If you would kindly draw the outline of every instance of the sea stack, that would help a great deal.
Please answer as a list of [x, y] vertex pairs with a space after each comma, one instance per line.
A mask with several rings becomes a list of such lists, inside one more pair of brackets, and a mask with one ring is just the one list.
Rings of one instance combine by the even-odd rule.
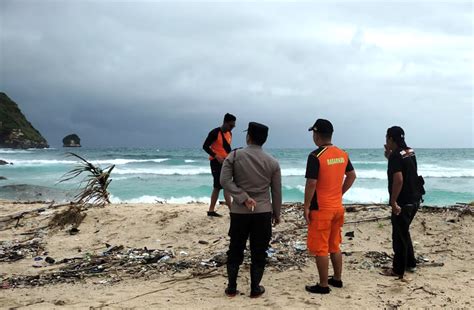
[[70, 134], [63, 138], [63, 147], [81, 147], [80, 143], [80, 139], [78, 135], [76, 134]]

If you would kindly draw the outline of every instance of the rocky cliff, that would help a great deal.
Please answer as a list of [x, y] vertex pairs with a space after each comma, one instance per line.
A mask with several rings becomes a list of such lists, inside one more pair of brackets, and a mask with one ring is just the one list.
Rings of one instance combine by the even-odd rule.
[[5, 148], [20, 148], [24, 149], [29, 148], [47, 148], [49, 146], [46, 140], [31, 124], [22, 113], [17, 104], [13, 101], [4, 93], [0, 91], [0, 147]]

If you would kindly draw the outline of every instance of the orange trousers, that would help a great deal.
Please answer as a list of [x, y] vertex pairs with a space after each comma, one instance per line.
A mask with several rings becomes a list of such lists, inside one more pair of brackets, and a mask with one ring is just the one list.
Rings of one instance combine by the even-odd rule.
[[340, 251], [340, 245], [342, 242], [342, 227], [344, 223], [344, 208], [339, 208], [335, 209], [326, 209], [310, 211], [310, 223], [308, 227], [307, 248], [311, 255], [318, 256], [326, 256], [330, 253], [336, 253]]

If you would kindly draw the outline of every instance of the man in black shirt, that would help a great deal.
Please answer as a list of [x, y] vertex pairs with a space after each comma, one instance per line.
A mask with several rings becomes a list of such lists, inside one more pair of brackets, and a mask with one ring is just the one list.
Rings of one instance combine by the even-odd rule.
[[408, 147], [405, 141], [405, 134], [402, 128], [397, 126], [393, 126], [387, 130], [385, 150], [385, 155], [388, 159], [388, 188], [392, 210], [391, 223], [392, 221], [392, 240], [394, 253], [393, 268], [385, 272], [384, 275], [393, 276], [403, 278], [405, 271], [416, 271], [416, 261], [409, 229], [411, 223], [419, 207], [421, 196], [417, 171], [417, 163], [414, 150]]

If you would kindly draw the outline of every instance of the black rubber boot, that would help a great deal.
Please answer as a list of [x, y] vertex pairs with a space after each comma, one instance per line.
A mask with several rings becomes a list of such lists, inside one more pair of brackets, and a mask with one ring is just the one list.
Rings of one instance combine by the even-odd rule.
[[261, 280], [263, 276], [264, 271], [264, 267], [260, 267], [252, 265], [251, 266], [250, 272], [251, 278], [251, 292], [250, 297], [252, 298], [256, 298], [260, 296], [265, 292], [265, 288], [264, 287], [260, 285]]
[[234, 297], [238, 294], [237, 287], [237, 280], [239, 269], [239, 265], [231, 264], [227, 264], [228, 281], [228, 285], [226, 289], [225, 290], [225, 294], [230, 297]]

